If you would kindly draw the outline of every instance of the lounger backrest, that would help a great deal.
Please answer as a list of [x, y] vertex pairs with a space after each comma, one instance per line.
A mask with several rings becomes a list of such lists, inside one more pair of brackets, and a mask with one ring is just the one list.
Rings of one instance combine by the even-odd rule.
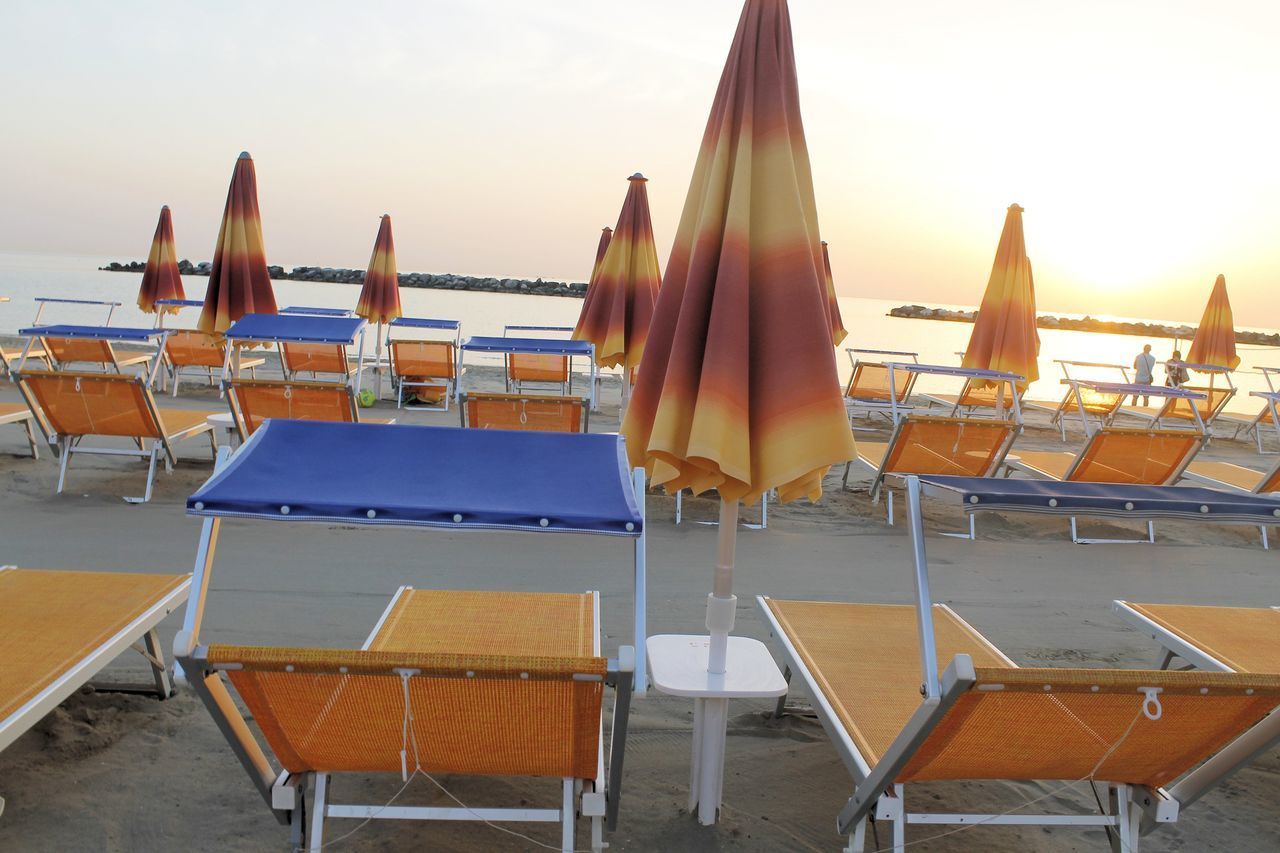
[[252, 435], [263, 422], [270, 418], [343, 422], [357, 422], [358, 418], [351, 390], [343, 383], [242, 379], [235, 379], [227, 383], [232, 393], [233, 411], [245, 437]]
[[[401, 772], [401, 749], [407, 750], [408, 769], [414, 770], [414, 740], [422, 768], [429, 773], [447, 773], [592, 778], [597, 771], [605, 659], [598, 657], [504, 657], [449, 654], [210, 646], [207, 661], [215, 668], [223, 668], [287, 772]], [[403, 739], [406, 682], [400, 673], [407, 672], [411, 739]]]
[[[975, 668], [976, 682], [959, 696], [898, 775], [896, 782], [955, 779], [1074, 780], [1091, 776], [1100, 781], [1160, 787], [1177, 778], [1257, 723], [1280, 703], [1280, 676], [1235, 673], [1053, 668]], [[1148, 702], [1144, 688], [1157, 688], [1158, 704]], [[1157, 720], [1144, 715], [1144, 703]]]
[[569, 377], [569, 358], [564, 356], [529, 354], [507, 354], [508, 375], [513, 381], [522, 382], [566, 383]]
[[21, 374], [21, 381], [38, 403], [53, 433], [62, 436], [96, 435], [141, 438], [162, 438], [162, 426], [155, 415], [153, 402], [148, 400], [149, 393], [139, 378], [123, 374], [62, 371], [28, 371]]
[[1205, 395], [1204, 399], [1170, 398], [1166, 400], [1156, 419], [1168, 418], [1195, 422], [1195, 412], [1198, 411], [1201, 419], [1206, 422], [1212, 420], [1235, 394], [1235, 388], [1218, 386], [1212, 387], [1183, 386], [1183, 390], [1198, 392]]
[[115, 363], [111, 346], [108, 341], [91, 339], [46, 337], [42, 339], [44, 348], [58, 364], [63, 365], [78, 363], [90, 363], [113, 367]]
[[1109, 427], [1095, 432], [1064, 478], [1069, 481], [1150, 485], [1166, 485], [1174, 482], [1203, 443], [1203, 438], [1199, 433], [1185, 430], [1135, 429]]
[[531, 431], [566, 432], [585, 432], [585, 402], [582, 398], [493, 393], [489, 394], [467, 394], [463, 402], [465, 426], [474, 428]]
[[[1123, 394], [1098, 390], [1084, 386], [1075, 386], [1077, 390], [1068, 389], [1064, 408], [1070, 413], [1078, 412], [1081, 405], [1087, 415], [1106, 418], [1114, 414], [1121, 406], [1127, 397]], [[1079, 401], [1075, 398], [1078, 389]]]
[[401, 340], [390, 342], [392, 362], [396, 376], [419, 379], [434, 379], [453, 380], [456, 375], [456, 356], [454, 342]]
[[957, 475], [962, 476], [990, 476], [1001, 463], [1015, 435], [1016, 426], [1009, 421], [980, 418], [958, 418], [918, 415], [912, 415], [901, 422], [895, 432], [881, 466], [882, 473]]
[[346, 375], [350, 370], [344, 346], [332, 344], [282, 343], [281, 347], [282, 359], [287, 370], [291, 372], [307, 372]]
[[198, 367], [219, 368], [223, 366], [225, 355], [225, 340], [221, 336], [194, 330], [176, 330], [167, 335], [164, 341], [164, 349], [170, 363], [178, 367]]
[[[883, 363], [859, 361], [855, 363], [853, 372], [845, 392], [846, 397], [856, 400], [891, 403], [889, 368]], [[904, 370], [894, 370], [893, 383], [898, 403], [905, 403], [917, 374]]]
[[[1003, 392], [1002, 401], [1005, 410], [1012, 411], [1013, 399], [1013, 392], [1009, 383], [1001, 382], [992, 385], [988, 384], [986, 380], [971, 379], [967, 379], [957, 400], [957, 405], [962, 408], [995, 408], [998, 396]], [[1017, 396], [1020, 401], [1026, 389], [1017, 392]]]
[[1276, 492], [1280, 492], [1280, 463], [1278, 463], [1265, 473], [1253, 492], [1259, 494], [1271, 494]]

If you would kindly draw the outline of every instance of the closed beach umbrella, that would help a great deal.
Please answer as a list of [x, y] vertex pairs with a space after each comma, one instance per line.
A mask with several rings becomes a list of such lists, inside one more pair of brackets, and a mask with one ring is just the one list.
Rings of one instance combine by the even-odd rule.
[[[155, 303], [157, 299], [185, 299], [185, 293], [178, 267], [170, 209], [167, 205], [162, 207], [143, 275], [137, 302], [139, 309], [146, 313], [156, 313], [158, 309]], [[175, 306], [168, 306], [165, 310], [173, 314], [179, 309]]]
[[402, 316], [390, 214], [383, 214], [381, 220], [373, 251], [356, 308], [356, 314], [371, 323], [377, 323], [375, 366], [377, 377], [376, 395], [380, 398], [382, 373], [381, 364], [382, 325]]
[[595, 283], [603, 263], [604, 258], [611, 240], [612, 228], [605, 226], [602, 230], [598, 243], [596, 255], [591, 274], [588, 280], [588, 295], [590, 292], [591, 286]]
[[1037, 329], [1033, 278], [1025, 247], [1022, 219], [1023, 208], [1015, 204], [1009, 206], [991, 273], [962, 363], [963, 367], [1011, 372], [1026, 378], [1018, 384], [1021, 391], [1038, 378], [1038, 358], [1040, 342]]
[[212, 263], [210, 278], [198, 327], [202, 331], [209, 333], [222, 333], [236, 320], [248, 313], [276, 313], [277, 309], [266, 263], [257, 197], [256, 176], [253, 162], [248, 152], [241, 152], [232, 177]]
[[[734, 624], [733, 568], [739, 500], [753, 502], [775, 487], [782, 501], [821, 496], [823, 478], [831, 465], [854, 458], [855, 448], [842, 400], [825, 305], [826, 296], [812, 176], [801, 119], [789, 13], [785, 0], [746, 1], [711, 110], [659, 297], [630, 407], [621, 426], [633, 465], [647, 465], [654, 481], [670, 489], [719, 490], [721, 502], [717, 565], [707, 611], [709, 673], [723, 673], [734, 664], [728, 653], [728, 635]], [[700, 822], [715, 822], [726, 710], [719, 699], [705, 702], [698, 797]]]
[[639, 364], [644, 350], [661, 281], [661, 276], [648, 204], [645, 178], [639, 172], [628, 178], [629, 186], [617, 223], [583, 305], [572, 338], [592, 342], [595, 346], [597, 364], [604, 367], [624, 367], [623, 392], [625, 397], [629, 385], [628, 372]]
[[844, 327], [838, 303], [838, 298], [834, 286], [827, 241], [821, 241], [824, 274], [825, 278], [826, 300], [829, 325], [833, 346], [838, 346], [847, 336], [848, 332]]
[[1228, 296], [1224, 275], [1218, 275], [1208, 302], [1187, 355], [1188, 363], [1213, 365], [1233, 370], [1237, 368], [1241, 360], [1236, 351], [1233, 315]]

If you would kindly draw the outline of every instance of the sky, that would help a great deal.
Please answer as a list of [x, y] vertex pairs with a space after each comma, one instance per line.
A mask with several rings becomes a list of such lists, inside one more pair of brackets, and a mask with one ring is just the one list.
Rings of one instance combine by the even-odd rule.
[[[269, 263], [364, 268], [383, 212], [392, 214], [400, 270], [581, 280], [589, 273], [600, 228], [616, 220], [631, 172], [645, 173], [660, 260], [668, 253], [714, 92], [741, 7], [740, 0], [385, 2], [62, 3], [7, 0], [0, 6], [0, 63], [5, 119], [0, 138], [0, 250], [145, 259], [161, 204], [172, 207], [178, 253], [195, 261], [210, 259], [235, 157], [248, 149], [255, 159]], [[1274, 106], [1280, 87], [1280, 4], [1265, 2], [1047, 2], [791, 0], [804, 125], [813, 164], [820, 220], [840, 294], [913, 302], [975, 305], [981, 299], [1008, 204], [1021, 204], [1040, 310], [1196, 321], [1216, 275], [1225, 273], [1239, 325], [1280, 327], [1280, 111]]]

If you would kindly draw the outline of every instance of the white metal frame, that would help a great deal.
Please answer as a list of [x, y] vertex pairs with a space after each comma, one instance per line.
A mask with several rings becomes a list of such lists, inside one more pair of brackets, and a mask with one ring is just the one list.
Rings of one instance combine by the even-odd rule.
[[[768, 529], [768, 502], [772, 490], [761, 495], [761, 510], [759, 523], [741, 522], [743, 526], [749, 529]], [[679, 489], [675, 495], [675, 501], [674, 524], [679, 525], [683, 523], [683, 495], [686, 489]], [[718, 526], [719, 521], [698, 521], [699, 524]]]
[[26, 411], [18, 410], [7, 415], [0, 414], [0, 426], [17, 425], [24, 427], [29, 446], [33, 459], [39, 459], [38, 443], [35, 434], [35, 414], [29, 407]]
[[[869, 415], [879, 414], [883, 416], [886, 412], [895, 425], [904, 412], [910, 412], [913, 408], [908, 402], [914, 386], [915, 374], [911, 376], [901, 400], [889, 402], [851, 397], [852, 384], [862, 363], [858, 355], [877, 355], [910, 358], [913, 364], [919, 362], [919, 354], [915, 352], [857, 348], [844, 348], [851, 363], [852, 371], [849, 382], [845, 385], [844, 396], [852, 428], [856, 431], [866, 431], [866, 427], [853, 426], [853, 419], [860, 411]], [[885, 362], [866, 362], [878, 366], [886, 366]], [[890, 397], [897, 397], [893, 390], [897, 387], [891, 385]]]
[[[299, 372], [291, 370], [284, 355], [284, 344], [288, 343], [330, 345], [340, 347], [344, 361], [350, 366], [351, 359], [347, 349], [352, 346], [357, 347], [358, 353], [355, 367], [348, 370], [342, 381], [353, 388], [356, 398], [360, 394], [362, 377], [364, 369], [364, 345], [367, 323], [362, 322], [354, 336], [346, 342], [323, 340], [292, 340], [282, 337], [249, 337], [226, 335], [227, 345], [223, 367], [223, 378], [239, 378], [241, 366], [241, 348], [236, 342], [275, 344], [283, 376], [287, 380], [295, 380], [294, 373]], [[296, 310], [292, 316], [320, 316]], [[313, 378], [317, 375], [312, 371]]]
[[[169, 395], [174, 398], [178, 396], [182, 369], [200, 370], [200, 366], [188, 365], [175, 365], [166, 349], [167, 339], [161, 346], [167, 378], [172, 384]], [[157, 312], [156, 329], [163, 329], [166, 312], [162, 309], [167, 306], [180, 310], [184, 308], [202, 306], [203, 302], [199, 300], [160, 299], [155, 302], [160, 308]], [[259, 358], [247, 360], [237, 357], [237, 365], [240, 370], [248, 369], [251, 377], [256, 377], [256, 368], [265, 364], [265, 359]], [[219, 387], [219, 383], [213, 374], [214, 367], [204, 367], [208, 383], [212, 387]], [[199, 331], [183, 329], [169, 329], [170, 332]], [[226, 359], [225, 349], [227, 345], [224, 340], [223, 363], [225, 367]], [[166, 377], [163, 371], [160, 376], [161, 386]]]

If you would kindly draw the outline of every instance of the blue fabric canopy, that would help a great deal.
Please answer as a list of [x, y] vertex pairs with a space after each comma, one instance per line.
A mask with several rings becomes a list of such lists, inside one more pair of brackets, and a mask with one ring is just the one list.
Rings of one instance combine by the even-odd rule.
[[504, 529], [639, 536], [642, 524], [620, 435], [578, 434], [268, 419], [220, 472], [215, 473], [186, 503], [193, 515], [255, 517], [275, 520], [453, 528]]
[[266, 342], [278, 341], [304, 343], [322, 343], [352, 345], [366, 324], [365, 319], [354, 317], [336, 317], [309, 315], [246, 314], [232, 324], [224, 334], [227, 339]]
[[982, 379], [990, 379], [1010, 381], [1020, 381], [1026, 378], [1019, 375], [1002, 371], [954, 366], [896, 362], [891, 364], [895, 370], [899, 369], [911, 372]]
[[593, 345], [589, 342], [585, 341], [506, 337], [471, 337], [460, 346], [465, 351], [504, 353], [560, 355], [565, 356], [588, 356], [592, 355]]
[[128, 342], [146, 342], [169, 334], [171, 330], [164, 329], [54, 324], [31, 327], [19, 330], [19, 335], [60, 338], [81, 338]]
[[341, 317], [349, 317], [353, 315], [354, 311], [348, 309], [298, 306], [290, 306], [279, 310], [279, 314], [303, 315]]
[[922, 475], [919, 482], [934, 496], [948, 496], [960, 502], [967, 513], [983, 511], [1009, 511], [1064, 515], [1103, 516], [1139, 520], [1170, 519], [1257, 524], [1280, 524], [1280, 501], [1245, 493], [1230, 493], [1199, 487], [1135, 485]]
[[33, 301], [44, 303], [73, 304], [98, 305], [114, 306], [118, 307], [122, 305], [122, 302], [82, 299], [51, 297], [35, 297]]
[[204, 305], [203, 300], [179, 299], [159, 299], [153, 304], [165, 306], [194, 307], [200, 307]]
[[438, 329], [455, 331], [460, 328], [460, 323], [456, 320], [421, 318], [399, 317], [391, 321], [389, 325], [415, 328]]

